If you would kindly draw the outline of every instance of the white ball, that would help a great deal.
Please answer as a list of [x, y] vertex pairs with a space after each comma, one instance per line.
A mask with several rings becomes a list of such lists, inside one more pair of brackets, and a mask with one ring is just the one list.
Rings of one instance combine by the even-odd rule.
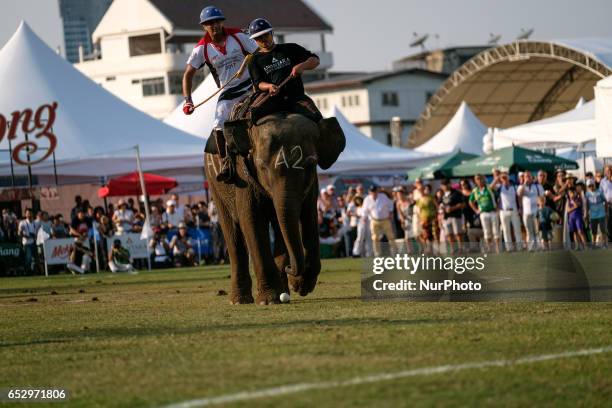
[[290, 295], [287, 293], [283, 292], [280, 296], [280, 301], [283, 303], [289, 303], [290, 301]]

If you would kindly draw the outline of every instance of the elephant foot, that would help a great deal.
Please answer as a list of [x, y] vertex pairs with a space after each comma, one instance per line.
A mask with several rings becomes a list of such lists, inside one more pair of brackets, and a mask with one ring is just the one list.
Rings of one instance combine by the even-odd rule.
[[254, 299], [251, 293], [245, 293], [243, 294], [236, 294], [231, 296], [230, 299], [230, 304], [234, 305], [243, 304], [250, 304], [254, 303]]
[[288, 280], [289, 286], [293, 292], [298, 292], [301, 296], [305, 296], [313, 291], [316, 285], [317, 281], [317, 275], [297, 276], [288, 275]]
[[259, 305], [280, 304], [279, 294], [276, 291], [272, 290], [263, 290], [258, 292], [258, 294], [256, 298], [256, 303]]

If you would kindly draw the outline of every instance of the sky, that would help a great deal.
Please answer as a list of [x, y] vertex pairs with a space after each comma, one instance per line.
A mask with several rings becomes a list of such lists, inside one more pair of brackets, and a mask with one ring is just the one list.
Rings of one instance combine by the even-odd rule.
[[[612, 37], [612, 25], [609, 20], [612, 15], [612, 0], [378, 0], [305, 0], [334, 27], [334, 32], [326, 37], [327, 47], [334, 55], [334, 70], [370, 71], [390, 68], [393, 61], [421, 50], [409, 46], [415, 32], [421, 34], [430, 33], [430, 39], [425, 43], [429, 49], [447, 46], [468, 45], [481, 45], [488, 41], [490, 33], [503, 35], [500, 43], [512, 41], [524, 29], [535, 28], [532, 39], [555, 39], [597, 37]], [[54, 49], [63, 43], [57, 0], [0, 0], [0, 48], [8, 40], [22, 19], [26, 19], [36, 33], [40, 36]], [[202, 0], [203, 6], [209, 1], [215, 0]]]

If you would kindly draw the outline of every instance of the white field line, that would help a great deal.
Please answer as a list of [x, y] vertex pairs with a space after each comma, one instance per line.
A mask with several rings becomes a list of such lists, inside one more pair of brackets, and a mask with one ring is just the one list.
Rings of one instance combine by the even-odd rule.
[[203, 407], [241, 401], [246, 401], [261, 398], [292, 394], [304, 391], [337, 388], [379, 382], [424, 375], [429, 375], [492, 367], [505, 367], [532, 363], [612, 352], [612, 346], [588, 349], [551, 354], [547, 354], [523, 357], [512, 360], [495, 360], [454, 365], [446, 365], [420, 368], [389, 373], [382, 373], [361, 377], [356, 377], [348, 380], [293, 384], [251, 391], [246, 391], [214, 397], [191, 400], [169, 405], [164, 408], [186, 408]]

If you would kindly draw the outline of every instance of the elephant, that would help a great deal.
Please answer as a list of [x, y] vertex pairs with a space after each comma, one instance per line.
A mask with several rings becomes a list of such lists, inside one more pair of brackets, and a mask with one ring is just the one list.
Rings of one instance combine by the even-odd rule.
[[[336, 118], [323, 119], [318, 124], [302, 115], [291, 113], [281, 113], [264, 117], [248, 128], [245, 124], [232, 129], [229, 121], [224, 129], [229, 144], [238, 154], [236, 165], [237, 182], [232, 185], [215, 180], [221, 166], [220, 156], [205, 152], [205, 172], [213, 198], [218, 211], [221, 228], [227, 244], [231, 267], [230, 304], [254, 303], [261, 304], [279, 303], [280, 295], [291, 290], [305, 296], [314, 290], [321, 267], [317, 215], [318, 183], [316, 165], [324, 169], [331, 167], [345, 147], [346, 140]], [[252, 297], [252, 283], [249, 271], [249, 257], [252, 263], [256, 280], [256, 298]], [[273, 229], [275, 238], [273, 249], [270, 238], [270, 224]]]

